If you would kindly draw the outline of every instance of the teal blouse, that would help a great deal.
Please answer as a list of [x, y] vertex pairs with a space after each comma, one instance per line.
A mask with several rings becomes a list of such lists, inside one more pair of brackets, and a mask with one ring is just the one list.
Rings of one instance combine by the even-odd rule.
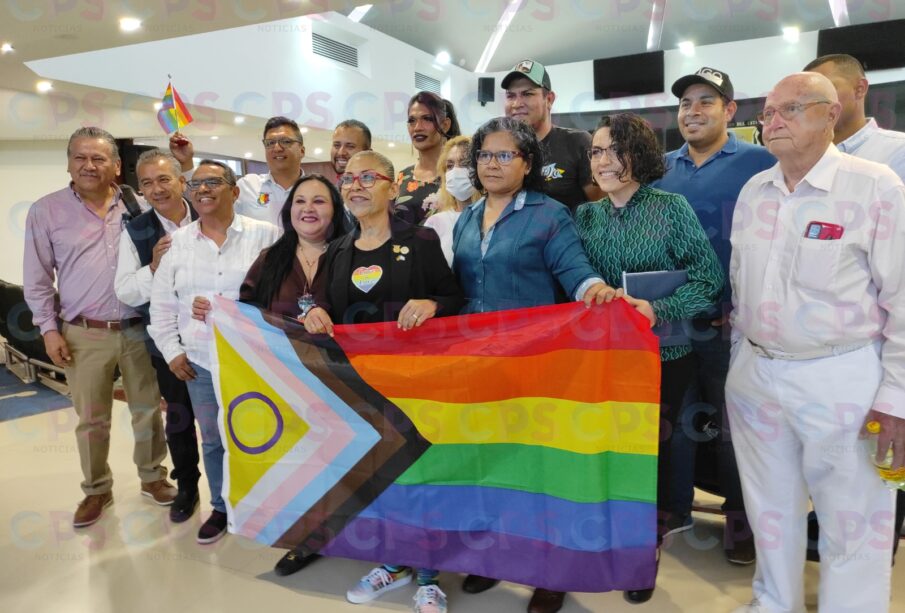
[[[583, 204], [576, 210], [575, 221], [591, 265], [611, 287], [621, 287], [622, 272], [643, 272], [665, 270], [687, 270], [688, 282], [668, 297], [652, 302], [652, 307], [659, 323], [690, 318], [706, 311], [716, 302], [723, 289], [724, 275], [715, 253], [694, 211], [683, 196], [642, 185], [623, 208], [616, 208], [608, 198]], [[661, 348], [661, 359], [665, 361], [681, 357], [692, 352], [689, 344]]]

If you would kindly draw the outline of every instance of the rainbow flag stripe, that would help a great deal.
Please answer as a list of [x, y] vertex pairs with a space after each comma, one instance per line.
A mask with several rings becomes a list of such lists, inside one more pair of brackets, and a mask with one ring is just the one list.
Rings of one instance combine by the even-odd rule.
[[192, 122], [193, 118], [191, 114], [179, 95], [173, 87], [169, 82], [161, 102], [162, 106], [157, 115], [159, 123], [165, 132], [169, 134], [178, 130]]
[[405, 333], [393, 323], [337, 327], [334, 339], [309, 337], [298, 323], [232, 301], [218, 300], [214, 310], [215, 385], [224, 412], [221, 427], [226, 446], [224, 490], [231, 530], [269, 544], [358, 559], [478, 574], [556, 590], [599, 591], [648, 588], [656, 574], [656, 480], [660, 365], [657, 341], [637, 314], [623, 302], [592, 309], [573, 304], [436, 319]]

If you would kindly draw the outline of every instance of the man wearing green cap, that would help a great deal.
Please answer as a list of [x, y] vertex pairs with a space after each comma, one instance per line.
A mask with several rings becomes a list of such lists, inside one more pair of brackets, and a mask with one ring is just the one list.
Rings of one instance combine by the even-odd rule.
[[543, 65], [533, 60], [522, 60], [502, 79], [502, 86], [505, 91], [505, 115], [531, 125], [534, 129], [541, 144], [544, 155], [542, 171], [546, 181], [548, 195], [563, 203], [572, 211], [580, 204], [602, 198], [604, 194], [592, 181], [587, 153], [591, 146], [591, 136], [588, 132], [553, 126], [551, 112], [556, 96], [552, 90], [549, 74]]

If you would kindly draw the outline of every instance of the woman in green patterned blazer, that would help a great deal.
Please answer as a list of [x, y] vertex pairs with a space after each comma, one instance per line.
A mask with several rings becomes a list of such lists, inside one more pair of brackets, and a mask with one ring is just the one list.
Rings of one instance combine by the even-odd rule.
[[[628, 296], [624, 297], [654, 325], [688, 319], [708, 309], [721, 295], [724, 278], [719, 262], [696, 215], [683, 196], [652, 188], [648, 184], [664, 175], [663, 151], [655, 133], [643, 119], [631, 112], [602, 117], [595, 132], [590, 151], [592, 178], [608, 194], [602, 200], [581, 205], [576, 212], [576, 224], [592, 266], [611, 287], [621, 287], [623, 272], [641, 272], [683, 270], [687, 271], [687, 281], [667, 297], [650, 302]], [[690, 343], [661, 347], [661, 410], [658, 473], [658, 544], [666, 534], [682, 530], [682, 521], [670, 513], [670, 475], [668, 458], [669, 442], [685, 392], [695, 373]], [[648, 601], [654, 591], [652, 585], [624, 592], [626, 599], [636, 603]]]

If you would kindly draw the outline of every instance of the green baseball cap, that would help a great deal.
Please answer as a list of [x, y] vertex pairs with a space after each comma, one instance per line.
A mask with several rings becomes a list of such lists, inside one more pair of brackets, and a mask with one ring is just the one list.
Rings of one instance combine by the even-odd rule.
[[544, 66], [538, 62], [533, 60], [528, 59], [522, 61], [515, 65], [512, 69], [503, 79], [501, 84], [503, 89], [507, 89], [513, 79], [522, 77], [528, 79], [537, 85], [548, 90], [552, 90], [549, 74]]

